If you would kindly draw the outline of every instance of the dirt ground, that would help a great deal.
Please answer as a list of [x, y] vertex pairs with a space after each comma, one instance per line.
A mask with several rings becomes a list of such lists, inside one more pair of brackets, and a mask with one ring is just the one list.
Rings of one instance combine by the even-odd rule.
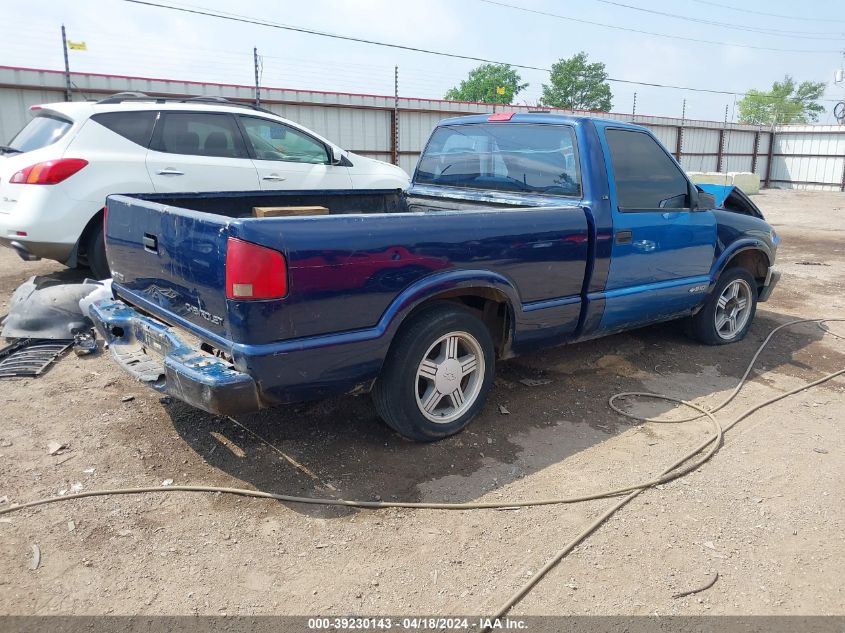
[[[428, 446], [405, 442], [378, 421], [368, 397], [349, 397], [238, 417], [237, 424], [160, 398], [120, 370], [107, 353], [88, 358], [64, 357], [42, 378], [0, 381], [0, 497], [14, 503], [80, 489], [158, 485], [164, 482], [244, 487], [303, 495], [392, 500], [505, 500], [568, 495], [640, 481], [655, 474], [710, 433], [705, 421], [678, 425], [638, 424], [609, 410], [606, 399], [618, 391], [657, 391], [711, 405], [735, 385], [751, 355], [773, 326], [797, 317], [845, 317], [845, 194], [767, 191], [754, 198], [783, 238], [778, 259], [784, 276], [770, 303], [761, 305], [749, 337], [732, 347], [704, 347], [690, 341], [674, 323], [576, 345], [552, 349], [499, 364], [495, 388], [483, 413], [460, 435]], [[488, 614], [613, 501], [506, 511], [350, 510], [205, 494], [172, 493], [72, 501], [0, 517], [0, 614]], [[841, 502], [845, 469], [845, 380], [838, 379], [758, 412], [727, 434], [723, 449], [698, 472], [640, 495], [555, 568], [512, 614], [845, 614], [845, 505]], [[845, 366], [845, 342], [804, 324], [781, 335], [762, 355], [754, 380], [719, 418], [726, 421], [752, 404]], [[9, 250], [0, 250], [0, 315], [13, 289], [33, 274], [75, 277], [50, 262], [23, 263]], [[720, 577], [711, 589], [683, 599], [672, 595], [702, 585], [716, 571]], [[55, 457], [47, 454], [51, 440], [69, 444], [69, 450]], [[643, 403], [632, 406], [640, 413], [664, 412], [665, 407]], [[41, 551], [40, 567], [30, 570], [33, 544]], [[523, 378], [546, 378], [548, 384], [525, 386]], [[845, 336], [845, 322], [830, 326]]]

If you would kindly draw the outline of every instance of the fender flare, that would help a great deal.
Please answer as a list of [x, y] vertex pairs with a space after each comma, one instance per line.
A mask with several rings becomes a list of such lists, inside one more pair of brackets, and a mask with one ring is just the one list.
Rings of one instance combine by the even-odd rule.
[[752, 239], [748, 238], [735, 241], [716, 259], [711, 267], [710, 274], [710, 286], [709, 290], [711, 290], [732, 259], [737, 255], [743, 252], [750, 251], [761, 251], [768, 261], [768, 266], [772, 267], [773, 259], [770, 249], [764, 241], [757, 239]]
[[417, 307], [445, 292], [460, 289], [491, 289], [504, 295], [512, 318], [510, 320], [511, 336], [515, 326], [516, 316], [522, 305], [516, 288], [512, 281], [505, 276], [491, 271], [481, 270], [451, 270], [424, 277], [401, 292], [387, 308], [380, 319], [377, 327], [391, 342], [404, 321]]

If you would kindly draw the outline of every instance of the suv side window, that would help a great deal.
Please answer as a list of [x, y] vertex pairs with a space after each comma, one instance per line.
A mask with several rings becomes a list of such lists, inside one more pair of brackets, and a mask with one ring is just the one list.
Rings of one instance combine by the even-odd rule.
[[263, 160], [284, 161], [317, 164], [327, 164], [329, 160], [328, 152], [325, 145], [318, 140], [292, 127], [267, 119], [242, 115], [240, 119], [246, 133], [247, 140], [252, 147], [256, 159]]
[[173, 112], [161, 112], [161, 119], [157, 125], [151, 145], [151, 149], [169, 153], [216, 157], [248, 158], [241, 134], [232, 115], [221, 113]]
[[153, 111], [124, 111], [122, 112], [111, 112], [92, 115], [91, 119], [119, 135], [145, 148], [149, 145], [157, 112]]
[[660, 209], [689, 209], [689, 184], [683, 173], [661, 146], [648, 134], [632, 130], [608, 129], [606, 135], [612, 162], [619, 209], [623, 211], [653, 210]]

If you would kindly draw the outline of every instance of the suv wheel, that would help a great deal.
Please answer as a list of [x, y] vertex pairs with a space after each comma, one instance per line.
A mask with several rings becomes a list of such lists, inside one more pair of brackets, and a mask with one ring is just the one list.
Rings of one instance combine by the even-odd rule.
[[106, 257], [103, 231], [101, 226], [93, 232], [88, 238], [85, 245], [87, 263], [95, 279], [101, 280], [109, 278], [111, 275]]
[[445, 304], [439, 304], [421, 312], [400, 330], [373, 391], [373, 398], [378, 413], [389, 426], [408, 439], [426, 442], [449, 436], [461, 431], [481, 409], [492, 385], [495, 357], [493, 341], [485, 324], [466, 308]]

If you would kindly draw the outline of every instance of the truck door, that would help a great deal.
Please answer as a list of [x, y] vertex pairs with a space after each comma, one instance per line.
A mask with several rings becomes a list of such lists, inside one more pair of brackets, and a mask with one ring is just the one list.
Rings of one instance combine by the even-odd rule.
[[611, 330], [679, 315], [699, 304], [707, 290], [716, 237], [716, 223], [712, 209], [691, 209], [694, 187], [676, 162], [652, 135], [644, 131], [606, 127], [604, 133], [613, 216], [613, 245], [605, 295], [606, 303], [600, 329]]
[[155, 127], [146, 160], [147, 169], [156, 192], [259, 191], [257, 172], [247, 153], [240, 130], [232, 114], [170, 111], [161, 113]]

